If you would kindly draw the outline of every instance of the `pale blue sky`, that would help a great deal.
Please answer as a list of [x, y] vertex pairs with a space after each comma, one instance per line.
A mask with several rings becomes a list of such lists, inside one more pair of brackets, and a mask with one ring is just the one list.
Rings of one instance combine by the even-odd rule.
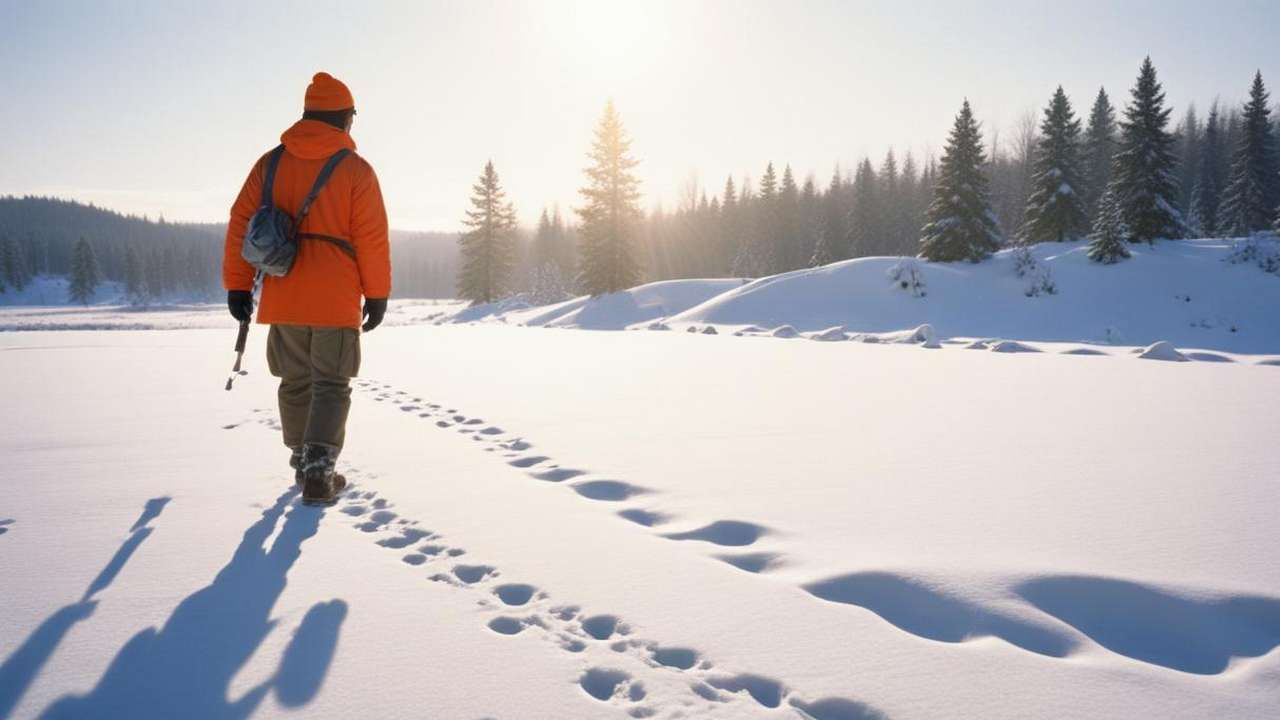
[[1243, 97], [1256, 67], [1272, 87], [1280, 83], [1280, 3], [1260, 1], [1190, 2], [607, 2], [272, 2], [45, 2], [0, 0], [0, 194], [53, 194], [180, 220], [222, 220], [250, 165], [300, 113], [304, 88], [313, 72], [324, 69], [349, 82], [360, 112], [352, 135], [379, 173], [394, 228], [452, 230], [459, 224], [471, 184], [487, 159], [493, 159], [523, 219], [532, 221], [543, 204], [573, 205], [591, 129], [607, 97], [613, 96], [634, 139], [647, 204], [675, 205], [680, 191], [694, 176], [718, 192], [727, 173], [757, 177], [770, 159], [826, 181], [837, 161], [847, 168], [865, 155], [940, 148], [961, 98], [968, 96], [984, 125], [1010, 130], [1020, 114], [1040, 107], [1060, 82], [1083, 113], [1101, 84], [1122, 104], [1142, 57], [1150, 53], [1178, 113], [1191, 100], [1204, 109], [1216, 94], [1233, 103]]

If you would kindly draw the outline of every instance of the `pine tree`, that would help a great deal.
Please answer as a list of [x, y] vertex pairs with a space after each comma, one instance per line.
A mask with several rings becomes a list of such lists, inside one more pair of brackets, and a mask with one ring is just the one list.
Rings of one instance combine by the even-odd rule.
[[1078, 156], [1080, 121], [1076, 119], [1063, 89], [1059, 86], [1045, 110], [1036, 155], [1032, 194], [1029, 199], [1021, 238], [1028, 243], [1074, 239], [1086, 231], [1086, 216], [1079, 191], [1081, 186]]
[[1177, 199], [1175, 137], [1166, 130], [1171, 110], [1163, 106], [1165, 97], [1150, 58], [1145, 58], [1131, 95], [1132, 100], [1125, 110], [1125, 121], [1121, 123], [1121, 136], [1113, 170], [1115, 198], [1132, 242], [1152, 242], [1158, 238], [1178, 238], [1183, 236], [1184, 223], [1182, 216], [1175, 206]]
[[506, 199], [492, 161], [488, 161], [473, 190], [470, 208], [463, 223], [469, 230], [459, 237], [462, 266], [458, 280], [458, 292], [460, 297], [474, 304], [491, 302], [505, 296], [510, 289], [511, 278], [515, 263], [514, 236], [517, 224], [514, 208]]
[[921, 229], [920, 256], [928, 260], [945, 262], [961, 260], [976, 262], [998, 249], [1002, 243], [1002, 234], [989, 204], [987, 179], [983, 172], [985, 159], [979, 127], [966, 99], [950, 133], [935, 188], [934, 199], [927, 212], [927, 224]]
[[1200, 155], [1197, 161], [1199, 165], [1196, 186], [1193, 192], [1192, 210], [1195, 216], [1194, 224], [1198, 226], [1195, 234], [1207, 237], [1216, 237], [1219, 232], [1218, 209], [1221, 202], [1221, 189], [1223, 185], [1222, 166], [1223, 150], [1218, 106], [1216, 102], [1211, 107], [1204, 129], [1200, 145]]
[[1203, 137], [1203, 129], [1194, 104], [1189, 105], [1175, 132], [1178, 149], [1178, 208], [1187, 219], [1188, 229], [1190, 225], [1190, 217], [1193, 209], [1191, 199], [1199, 180], [1199, 159]]
[[84, 305], [88, 305], [93, 296], [100, 279], [97, 261], [92, 247], [86, 239], [81, 237], [74, 247], [68, 292], [70, 301]]
[[771, 272], [776, 273], [785, 272], [802, 266], [808, 255], [803, 252], [804, 242], [802, 238], [804, 234], [801, 213], [800, 192], [789, 164], [785, 166], [778, 198], [778, 231], [774, 239]]
[[143, 263], [133, 244], [131, 243], [126, 246], [125, 273], [125, 286], [126, 296], [129, 303], [136, 306], [146, 304], [147, 298], [147, 292], [145, 282]]
[[1091, 221], [1096, 217], [1099, 201], [1110, 182], [1114, 155], [1116, 148], [1116, 127], [1115, 112], [1104, 89], [1100, 88], [1091, 111], [1083, 142], [1082, 155], [1082, 192], [1087, 220]]
[[1244, 106], [1242, 131], [1233, 155], [1230, 178], [1224, 192], [1219, 217], [1224, 232], [1237, 236], [1245, 236], [1269, 228], [1280, 200], [1277, 196], [1280, 189], [1280, 168], [1270, 121], [1269, 96], [1259, 71], [1253, 80], [1249, 102]]
[[581, 259], [580, 282], [587, 293], [594, 295], [616, 292], [638, 284], [640, 270], [633, 252], [632, 243], [636, 222], [640, 215], [637, 205], [639, 198], [639, 181], [632, 172], [638, 162], [629, 155], [630, 143], [611, 99], [596, 130], [590, 157], [592, 164], [586, 171], [590, 183], [580, 191], [587, 203], [577, 210], [581, 223]]
[[838, 165], [832, 176], [827, 190], [822, 199], [823, 211], [823, 222], [815, 253], [817, 258], [819, 248], [823, 250], [825, 260], [822, 264], [844, 259], [848, 257], [848, 247], [847, 243], [848, 225], [846, 193]]
[[741, 244], [742, 236], [740, 221], [739, 202], [732, 177], [730, 175], [726, 181], [720, 213], [720, 220], [719, 235], [721, 242], [717, 267], [723, 272], [732, 274], [734, 269], [734, 260]]
[[0, 287], [7, 285], [17, 290], [23, 290], [30, 280], [31, 276], [23, 250], [22, 244], [6, 236], [0, 239]]
[[1087, 251], [1090, 259], [1103, 264], [1111, 264], [1131, 256], [1125, 242], [1129, 232], [1124, 224], [1114, 187], [1106, 189], [1101, 199]]
[[878, 191], [878, 180], [869, 159], [864, 158], [856, 170], [853, 191], [854, 198], [848, 227], [847, 244], [850, 248], [850, 257], [874, 256], [886, 253], [887, 244], [883, 241], [882, 222], [883, 212]]

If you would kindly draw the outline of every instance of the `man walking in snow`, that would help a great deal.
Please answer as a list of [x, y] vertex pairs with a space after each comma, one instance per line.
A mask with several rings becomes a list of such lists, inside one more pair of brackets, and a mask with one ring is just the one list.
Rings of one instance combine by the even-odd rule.
[[[350, 379], [358, 373], [360, 362], [360, 334], [377, 328], [385, 313], [391, 277], [387, 219], [379, 184], [371, 166], [354, 152], [356, 146], [349, 133], [356, 113], [353, 97], [345, 84], [324, 72], [317, 73], [306, 90], [303, 117], [281, 135], [283, 148], [269, 152], [256, 162], [232, 208], [225, 242], [223, 278], [231, 314], [242, 323], [253, 318], [255, 268], [242, 257], [242, 247], [250, 218], [267, 200], [296, 219], [314, 184], [322, 187], [298, 226], [296, 259], [285, 275], [264, 277], [257, 323], [270, 325], [266, 357], [271, 374], [280, 378], [278, 397], [284, 444], [290, 448], [296, 483], [302, 485], [304, 502], [331, 502], [345, 486], [345, 479], [333, 469], [343, 446], [350, 401]], [[345, 149], [351, 156], [339, 158], [328, 179], [318, 178], [330, 159]], [[264, 184], [269, 187], [270, 198], [263, 197]]]

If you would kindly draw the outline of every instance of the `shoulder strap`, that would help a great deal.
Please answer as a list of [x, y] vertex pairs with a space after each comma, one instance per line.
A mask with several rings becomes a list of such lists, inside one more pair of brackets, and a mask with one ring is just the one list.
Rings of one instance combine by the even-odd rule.
[[285, 149], [284, 145], [280, 144], [269, 153], [262, 190], [261, 206], [273, 206], [273, 190], [274, 180], [279, 161]]
[[316, 198], [338, 165], [351, 151], [344, 147], [333, 154], [322, 168], [298, 213], [294, 226], [296, 233], [301, 226]]

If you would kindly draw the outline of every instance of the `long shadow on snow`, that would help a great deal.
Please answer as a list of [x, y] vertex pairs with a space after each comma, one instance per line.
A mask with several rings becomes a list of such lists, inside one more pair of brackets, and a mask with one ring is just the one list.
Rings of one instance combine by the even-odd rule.
[[[228, 697], [231, 681], [276, 624], [268, 616], [286, 586], [286, 574], [301, 554], [301, 544], [317, 532], [322, 511], [300, 506], [284, 513], [297, 491], [292, 490], [280, 496], [246, 532], [231, 559], [210, 584], [182, 600], [162, 627], [144, 629], [124, 644], [92, 691], [84, 696], [63, 696], [42, 714], [42, 718], [121, 717], [244, 718], [252, 714], [273, 687], [282, 705], [297, 706], [310, 702], [322, 685], [337, 644], [338, 633], [347, 608], [341, 599], [318, 604], [310, 609], [288, 646], [276, 673], [233, 700]], [[283, 515], [285, 520], [269, 550], [264, 547]]]
[[1072, 626], [1109, 650], [1141, 661], [1189, 673], [1216, 674], [1225, 670], [1233, 657], [1259, 657], [1280, 645], [1280, 599], [1256, 596], [1183, 597], [1133, 582], [1090, 576], [1055, 576], [1032, 579], [1018, 586], [1016, 592], [1039, 609]]
[[[8, 717], [72, 627], [92, 614], [96, 606], [93, 596], [108, 587], [153, 529], [145, 525], [158, 516], [170, 498], [162, 497], [148, 500], [141, 515], [130, 529], [130, 534], [99, 573], [90, 583], [80, 600], [59, 609], [37, 627], [26, 640], [8, 656], [0, 667], [0, 717]], [[0, 520], [0, 525], [13, 522]]]
[[841, 576], [805, 585], [804, 589], [819, 598], [833, 602], [859, 606], [871, 611], [902, 630], [927, 639], [955, 643], [982, 636], [995, 636], [1025, 650], [1053, 657], [1064, 657], [1074, 648], [1074, 642], [1066, 634], [989, 611], [974, 604], [888, 572], [864, 572]]

